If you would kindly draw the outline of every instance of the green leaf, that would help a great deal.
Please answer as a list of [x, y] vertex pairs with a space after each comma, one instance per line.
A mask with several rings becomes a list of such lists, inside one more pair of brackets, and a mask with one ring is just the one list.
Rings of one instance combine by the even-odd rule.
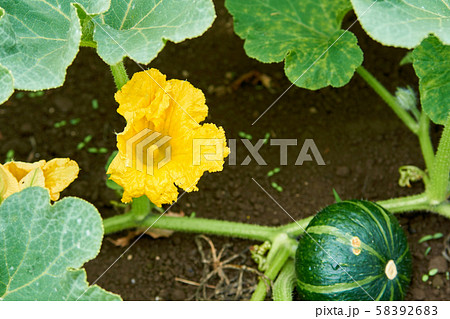
[[357, 43], [356, 37], [350, 32], [340, 29], [343, 17], [351, 8], [350, 2], [346, 0], [314, 0], [292, 1], [266, 0], [254, 1], [226, 0], [226, 6], [234, 18], [234, 25], [235, 31], [241, 38], [245, 39], [244, 49], [249, 56], [267, 63], [285, 61], [285, 71], [288, 78], [297, 86], [310, 89], [318, 89], [330, 85], [334, 87], [341, 87], [350, 81], [356, 68], [362, 64], [363, 54]]
[[402, 59], [399, 64], [401, 66], [412, 63], [413, 62], [413, 58], [412, 55], [413, 51], [408, 51]]
[[9, 70], [1, 65], [0, 66], [0, 105], [4, 102], [11, 96], [14, 91], [14, 86], [13, 79], [12, 75]]
[[413, 66], [419, 79], [419, 86], [421, 103], [423, 109], [434, 123], [440, 124], [444, 124], [450, 111], [450, 46], [444, 45], [435, 37], [431, 36], [424, 40], [413, 52]]
[[94, 18], [95, 26], [94, 39], [97, 43], [97, 52], [107, 64], [113, 65], [119, 62], [126, 56], [140, 63], [146, 64], [153, 60], [164, 45], [167, 40], [177, 43], [189, 38], [201, 35], [210, 27], [215, 17], [214, 5], [211, 0], [112, 0], [110, 10]]
[[81, 296], [80, 300], [120, 300], [119, 296], [108, 292], [97, 286], [88, 286], [85, 270], [80, 268], [83, 264], [97, 255], [101, 245], [103, 234], [103, 229], [101, 217], [95, 207], [89, 203], [79, 198], [65, 198], [51, 205], [48, 191], [38, 187], [31, 187], [12, 195], [2, 202], [0, 206], [0, 299], [7, 300], [76, 300]]
[[397, 47], [412, 48], [416, 47], [425, 38], [431, 33], [435, 34], [438, 37], [446, 44], [450, 44], [450, 8], [448, 0], [380, 0], [375, 2], [374, 0], [351, 0], [355, 11], [362, 26], [367, 33], [377, 41], [383, 44]]
[[77, 0], [69, 1], [47, 0], [24, 0], [18, 1], [0, 0], [0, 63], [2, 67], [0, 71], [0, 82], [9, 84], [5, 86], [0, 86], [0, 103], [11, 95], [11, 80], [5, 74], [4, 68], [8, 69], [13, 79], [14, 88], [26, 90], [39, 90], [57, 87], [62, 85], [64, 81], [67, 67], [71, 64], [77, 54], [81, 35], [80, 24], [76, 9], [73, 4], [77, 3], [91, 14], [99, 13], [109, 9], [109, 0]]

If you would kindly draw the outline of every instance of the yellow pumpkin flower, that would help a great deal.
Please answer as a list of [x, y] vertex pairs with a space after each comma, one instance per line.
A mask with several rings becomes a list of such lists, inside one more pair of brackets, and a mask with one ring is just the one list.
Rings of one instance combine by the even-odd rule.
[[0, 203], [4, 199], [16, 192], [20, 191], [19, 187], [18, 182], [12, 174], [1, 164], [0, 165]]
[[0, 164], [0, 201], [6, 198], [12, 194], [21, 190], [27, 187], [36, 186], [47, 188], [50, 194], [51, 200], [55, 201], [59, 199], [60, 193], [64, 189], [77, 178], [79, 170], [78, 164], [74, 161], [67, 158], [57, 158], [49, 161], [42, 160], [34, 163], [18, 162], [14, 161], [4, 164]]
[[175, 201], [178, 195], [177, 186], [189, 192], [198, 190], [196, 185], [205, 171], [214, 172], [223, 170], [224, 159], [229, 153], [229, 149], [226, 145], [225, 133], [223, 129], [212, 124], [198, 124], [206, 118], [208, 111], [203, 93], [194, 87], [188, 81], [172, 80], [166, 81], [166, 77], [154, 68], [147, 71], [136, 73], [132, 78], [115, 96], [119, 104], [118, 113], [124, 116], [127, 121], [124, 131], [117, 136], [117, 145], [119, 152], [111, 163], [107, 173], [111, 175], [110, 178], [124, 188], [122, 202], [129, 202], [134, 198], [145, 195], [157, 206]]

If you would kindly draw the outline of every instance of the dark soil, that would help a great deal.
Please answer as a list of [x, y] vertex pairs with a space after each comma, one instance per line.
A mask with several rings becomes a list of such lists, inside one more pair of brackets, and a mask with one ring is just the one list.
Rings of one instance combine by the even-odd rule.
[[[417, 139], [357, 74], [346, 87], [310, 91], [294, 87], [286, 93], [278, 103], [252, 127], [251, 123], [291, 84], [283, 73], [283, 64], [263, 64], [246, 56], [242, 41], [233, 32], [232, 19], [220, 1], [216, 1], [217, 18], [212, 28], [201, 37], [178, 44], [169, 43], [149, 67], [156, 67], [169, 78], [186, 79], [205, 92], [210, 112], [207, 121], [223, 126], [229, 138], [238, 138], [241, 131], [253, 135], [253, 142], [269, 132], [272, 138], [290, 138], [299, 140], [299, 145], [289, 147], [288, 166], [279, 166], [279, 147], [265, 145], [261, 152], [268, 166], [257, 166], [254, 160], [247, 166], [225, 166], [223, 172], [203, 176], [199, 183], [200, 192], [186, 194], [171, 210], [188, 214], [195, 212], [197, 217], [213, 218], [275, 226], [293, 221], [251, 179], [256, 179], [296, 220], [309, 216], [333, 202], [332, 188], [343, 198], [378, 200], [421, 192], [423, 186], [418, 182], [408, 189], [398, 187], [398, 167], [407, 164], [424, 167]], [[114, 100], [115, 87], [108, 68], [91, 49], [82, 49], [68, 73], [64, 87], [47, 91], [43, 97], [14, 96], [0, 108], [0, 159], [4, 161], [7, 150], [15, 150], [15, 160], [30, 161], [60, 157], [69, 157], [77, 161], [82, 169], [78, 179], [62, 194], [79, 196], [93, 203], [105, 218], [121, 212], [109, 203], [118, 199], [113, 191], [106, 188], [104, 164], [115, 147], [115, 133], [123, 130], [126, 122], [115, 111], [117, 105]], [[126, 300], [182, 300], [194, 298], [196, 287], [174, 280], [180, 278], [199, 283], [203, 274], [203, 265], [193, 235], [177, 233], [169, 238], [156, 240], [145, 236], [102, 276], [98, 284], [106, 289], [119, 294]], [[417, 212], [398, 216], [408, 236], [414, 259], [414, 273], [407, 300], [446, 300], [450, 293], [450, 282], [442, 272], [423, 283], [422, 276], [438, 262], [444, 248], [443, 239], [417, 244], [422, 236], [439, 232], [449, 234], [450, 221], [435, 215]], [[417, 79], [410, 65], [400, 67], [399, 62], [407, 51], [382, 46], [367, 37], [358, 24], [351, 29], [357, 36], [365, 55], [364, 65], [392, 92], [399, 86], [411, 85], [417, 88]], [[124, 236], [126, 232], [106, 237], [98, 257], [86, 265], [89, 281], [94, 282], [126, 249], [117, 247], [109, 240]], [[327, 164], [319, 167], [315, 162], [306, 162], [301, 166], [293, 165], [305, 138], [313, 138]], [[228, 244], [234, 244], [227, 251], [227, 256], [243, 252], [247, 258], [234, 261], [255, 268], [247, 250], [253, 242], [211, 236], [217, 250]], [[272, 90], [255, 83], [244, 83], [235, 90], [229, 86], [233, 80], [253, 70], [272, 77]], [[237, 147], [237, 163], [241, 162], [249, 154], [238, 140]], [[256, 276], [245, 271], [243, 283], [245, 289], [256, 282]], [[91, 154], [86, 147], [106, 147], [109, 154]], [[92, 141], [81, 151], [76, 146], [88, 135], [92, 135]], [[130, 74], [140, 70], [133, 61], [126, 62]], [[233, 287], [213, 298], [229, 299]], [[281, 167], [281, 171], [269, 178], [266, 173], [275, 167]], [[230, 279], [235, 284], [239, 271], [229, 270]], [[284, 189], [280, 193], [270, 186], [274, 181]], [[439, 136], [439, 127], [432, 127], [435, 143]], [[54, 124], [63, 120], [69, 123], [65, 126], [55, 129]], [[93, 98], [100, 102], [97, 111], [92, 108]], [[69, 119], [81, 119], [77, 125], [71, 125]], [[441, 269], [448, 272], [448, 264], [444, 262]], [[425, 256], [426, 247], [432, 250]], [[217, 278], [208, 283], [215, 285]], [[214, 289], [206, 288], [209, 294]]]

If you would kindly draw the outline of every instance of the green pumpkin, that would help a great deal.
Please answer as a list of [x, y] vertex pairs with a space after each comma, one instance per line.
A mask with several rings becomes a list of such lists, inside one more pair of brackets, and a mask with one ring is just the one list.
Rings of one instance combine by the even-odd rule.
[[300, 238], [295, 260], [298, 294], [302, 300], [403, 300], [406, 294], [411, 275], [411, 256], [406, 237], [397, 220], [392, 214], [377, 204], [367, 201], [350, 200], [337, 203], [326, 207], [315, 216], [306, 229], [306, 233]]

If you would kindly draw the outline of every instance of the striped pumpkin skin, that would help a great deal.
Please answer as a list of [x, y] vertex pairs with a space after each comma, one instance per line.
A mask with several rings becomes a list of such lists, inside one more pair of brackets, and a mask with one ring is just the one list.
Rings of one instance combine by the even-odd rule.
[[301, 300], [403, 300], [410, 282], [411, 274], [411, 255], [405, 234], [394, 216], [377, 204], [368, 201], [352, 200], [337, 203], [326, 207], [315, 216], [306, 229], [306, 233], [300, 238], [295, 259], [297, 282], [297, 290]]

